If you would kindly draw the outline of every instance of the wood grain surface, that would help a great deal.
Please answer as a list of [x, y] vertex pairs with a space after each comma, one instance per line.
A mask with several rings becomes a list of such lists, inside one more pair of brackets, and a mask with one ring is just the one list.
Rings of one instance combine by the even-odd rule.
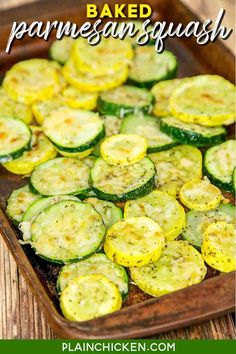
[[[0, 237], [0, 339], [11, 339], [15, 338], [22, 339], [52, 339], [56, 337], [34, 298], [24, 279], [20, 274], [14, 261], [2, 239]], [[235, 338], [235, 327], [232, 315], [227, 315], [217, 319], [208, 321], [200, 324], [181, 329], [171, 331], [151, 338], [168, 339], [231, 339]], [[234, 26], [235, 16], [235, 0], [183, 0], [183, 2], [188, 4], [200, 17], [205, 17], [214, 18], [218, 8], [222, 7], [228, 10], [225, 24], [232, 27]], [[33, 0], [0, 0], [0, 8], [13, 6], [28, 2], [33, 2]], [[227, 41], [227, 46], [233, 51], [235, 50], [234, 45], [234, 37]]]

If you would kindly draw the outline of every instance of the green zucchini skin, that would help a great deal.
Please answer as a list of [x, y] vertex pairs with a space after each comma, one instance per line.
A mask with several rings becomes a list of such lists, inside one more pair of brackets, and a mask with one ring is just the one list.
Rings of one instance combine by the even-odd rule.
[[92, 188], [93, 190], [96, 194], [98, 198], [109, 201], [114, 202], [123, 202], [129, 200], [136, 199], [144, 196], [148, 194], [154, 189], [155, 183], [155, 174], [154, 176], [150, 178], [148, 182], [144, 185], [136, 189], [126, 193], [121, 196], [116, 194], [111, 194], [105, 193], [97, 188], [93, 187]]
[[[130, 114], [138, 113], [149, 114], [151, 113], [155, 101], [154, 97], [151, 92], [150, 92], [145, 89], [138, 88], [134, 86], [125, 85], [125, 86], [114, 89], [110, 92], [106, 94], [106, 92], [100, 94], [97, 104], [97, 109], [101, 115], [105, 115], [117, 116], [121, 118]], [[142, 95], [146, 96], [145, 97], [145, 102], [142, 101], [143, 105], [131, 104], [129, 102], [123, 103], [121, 97], [120, 100], [122, 102], [115, 102], [105, 96], [112, 94], [117, 94], [117, 91], [121, 91], [121, 89], [124, 96], [128, 97], [133, 94], [133, 95], [137, 94], [138, 98]]]
[[[149, 90], [156, 84], [161, 81], [173, 79], [176, 77], [178, 70], [178, 66], [176, 62], [176, 67], [171, 71], [167, 72], [166, 75], [161, 78], [161, 80], [155, 80], [143, 82], [137, 81], [133, 79], [129, 78], [128, 79], [127, 84], [135, 86], [140, 88], [144, 88]], [[152, 45], [151, 43], [150, 45]]]
[[233, 173], [233, 183], [232, 181], [233, 185], [233, 191], [235, 196], [236, 192], [236, 168], [235, 166]]
[[11, 153], [10, 153], [6, 155], [1, 155], [0, 158], [0, 163], [3, 163], [11, 161], [18, 158], [18, 157], [22, 156], [24, 152], [30, 150], [30, 141], [29, 143], [20, 149]]
[[203, 170], [204, 174], [208, 177], [212, 184], [213, 184], [219, 188], [232, 193], [233, 191], [233, 185], [232, 181], [229, 183], [223, 182], [215, 177], [215, 176], [208, 171], [205, 164], [205, 160], [204, 158], [204, 163]]
[[105, 129], [103, 126], [103, 128], [97, 135], [94, 139], [80, 146], [73, 148], [69, 148], [55, 143], [50, 139], [49, 139], [55, 147], [62, 151], [70, 153], [76, 153], [83, 152], [87, 150], [95, 147], [105, 136]]
[[[100, 113], [100, 114], [107, 115], [112, 115], [120, 117], [126, 116], [127, 115], [136, 113], [137, 108], [135, 107], [124, 105], [119, 105], [111, 102], [107, 102], [100, 97], [99, 96], [97, 104], [97, 108]], [[151, 103], [142, 107], [137, 110], [145, 114], [149, 114], [152, 110], [154, 102], [154, 98], [153, 98]]]
[[[236, 144], [235, 140], [227, 140], [221, 144], [212, 147], [207, 150], [204, 156], [203, 169], [204, 173], [205, 173], [211, 182], [219, 188], [232, 193], [234, 192], [233, 179], [234, 166], [232, 172], [229, 172], [229, 180], [225, 181], [219, 178], [220, 176], [216, 177], [217, 173], [217, 169], [216, 171], [212, 170], [212, 165], [211, 167], [212, 162], [216, 161], [220, 164], [224, 165], [224, 161], [219, 161], [219, 157], [214, 156], [216, 149], [223, 150], [226, 148], [227, 154], [232, 154], [229, 156], [233, 156], [235, 149]], [[233, 160], [229, 160], [231, 161], [235, 163], [235, 162], [234, 158]], [[227, 169], [227, 167], [225, 167], [225, 172]]]
[[153, 153], [164, 151], [168, 150], [180, 144], [178, 143], [180, 142], [174, 142], [176, 143], [172, 143], [164, 145], [160, 147], [148, 147], [147, 152], [148, 154]]
[[170, 125], [166, 123], [165, 119], [162, 119], [161, 122], [160, 126], [160, 130], [168, 135], [174, 139], [178, 142], [184, 144], [191, 145], [196, 147], [200, 147], [211, 146], [219, 144], [225, 141], [227, 133], [226, 131], [227, 130], [222, 127], [222, 132], [221, 134], [209, 137], [204, 136], [204, 135], [199, 133], [192, 130], [182, 129], [175, 126]]
[[[68, 193], [68, 195], [72, 195], [76, 196], [81, 200], [82, 200], [90, 196], [92, 196], [94, 195], [91, 195], [92, 189], [93, 188], [88, 188], [82, 192], [78, 192]], [[33, 185], [29, 179], [29, 189], [31, 193], [39, 195], [42, 197], [49, 197], [54, 195], [45, 195], [39, 192]]]

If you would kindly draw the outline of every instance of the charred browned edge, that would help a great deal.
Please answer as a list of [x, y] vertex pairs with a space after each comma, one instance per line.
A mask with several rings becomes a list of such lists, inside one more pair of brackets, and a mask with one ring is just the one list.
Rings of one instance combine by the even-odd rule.
[[[235, 303], [234, 286], [235, 274], [231, 273], [223, 276], [215, 276], [219, 274], [212, 269], [208, 269], [207, 280], [200, 284], [156, 299], [152, 299], [136, 287], [131, 285], [130, 293], [123, 309], [117, 313], [84, 323], [67, 322], [61, 315], [55, 288], [55, 283], [60, 266], [53, 265], [37, 257], [29, 247], [22, 248], [18, 241], [19, 235], [4, 213], [0, 209], [0, 232], [14, 257], [21, 271], [39, 300], [46, 315], [60, 337], [65, 338], [130, 338], [160, 333], [172, 329], [214, 317], [232, 311]], [[7, 69], [17, 61], [33, 57], [46, 57], [50, 43], [36, 38], [31, 39], [27, 37], [20, 41], [15, 42], [10, 56], [5, 53], [6, 42], [11, 28], [12, 22], [25, 20], [29, 23], [35, 20], [59, 20], [64, 21], [69, 20], [78, 24], [82, 24], [86, 16], [85, 1], [66, 0], [62, 2], [58, 0], [36, 2], [13, 9], [0, 12], [0, 74], [4, 74]], [[235, 74], [234, 63], [234, 57], [223, 45], [220, 41], [202, 47], [196, 44], [194, 37], [189, 39], [172, 39], [167, 41], [167, 45], [177, 56], [180, 63], [179, 76], [189, 76], [204, 73], [213, 73], [222, 75], [233, 82]], [[149, 0], [144, 3], [149, 3], [154, 11], [153, 20], [161, 20], [186, 23], [197, 18], [181, 3], [174, 0], [160, 0], [156, 2]], [[26, 182], [18, 176], [9, 173], [0, 167], [0, 204], [3, 210], [5, 209], [5, 201], [10, 192]], [[138, 3], [143, 1], [129, 1], [126, 3]], [[102, 2], [97, 1], [98, 5], [102, 7]], [[117, 0], [116, 3], [122, 3], [122, 0]]]

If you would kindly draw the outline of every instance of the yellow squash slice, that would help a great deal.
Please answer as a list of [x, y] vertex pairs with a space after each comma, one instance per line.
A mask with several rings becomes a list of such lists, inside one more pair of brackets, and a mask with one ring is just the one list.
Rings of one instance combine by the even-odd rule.
[[60, 91], [62, 83], [60, 77], [58, 73], [58, 69], [56, 63], [51, 62], [45, 59], [31, 59], [20, 62], [16, 64], [7, 72], [5, 77], [3, 81], [3, 88], [11, 98], [19, 102], [30, 105], [37, 100], [42, 100], [51, 97]]
[[112, 75], [116, 72], [120, 70], [124, 65], [128, 65], [133, 57], [133, 51], [131, 43], [124, 41], [120, 41], [111, 37], [107, 38], [103, 38], [101, 42], [95, 46], [91, 46], [86, 39], [81, 38], [76, 41], [73, 47], [72, 54], [76, 68], [79, 68], [79, 70], [87, 74], [100, 75]]
[[203, 237], [202, 250], [202, 254], [205, 262], [215, 269], [216, 269], [222, 272], [230, 272], [236, 270], [236, 231], [234, 225], [228, 223], [224, 221], [220, 221], [212, 223], [208, 226], [205, 232]]
[[62, 92], [62, 98], [65, 103], [69, 106], [73, 108], [79, 108], [89, 110], [93, 110], [96, 108], [98, 95], [97, 93], [90, 93], [82, 92], [78, 89], [72, 86], [67, 86]]
[[236, 90], [233, 84], [222, 77], [215, 75], [201, 75], [192, 78], [178, 87], [171, 96], [170, 101], [170, 105], [171, 111], [175, 117], [188, 123], [195, 123], [206, 126], [229, 125], [235, 121], [235, 108]]
[[156, 190], [146, 196], [135, 200], [127, 201], [124, 208], [124, 218], [136, 217], [141, 216], [145, 216], [150, 218], [160, 225], [166, 238], [166, 240], [170, 241], [176, 238], [181, 232], [184, 228], [186, 224], [185, 216], [185, 212], [183, 208], [178, 201], [171, 196], [166, 193]]
[[81, 322], [89, 320], [111, 313], [120, 309], [122, 304], [122, 299], [117, 286], [107, 278], [98, 274], [93, 274], [89, 275], [81, 276], [72, 279], [61, 293], [60, 304], [64, 316], [69, 320]]
[[44, 162], [53, 158], [58, 154], [52, 143], [45, 136], [40, 128], [35, 126], [31, 126], [30, 128], [32, 132], [31, 145], [30, 150], [24, 152], [23, 155], [9, 162], [3, 163], [3, 166], [9, 171], [16, 174], [26, 175], [31, 173], [36, 166]]
[[118, 134], [107, 138], [102, 142], [100, 149], [100, 153], [103, 159], [109, 163], [113, 165], [120, 165], [125, 166], [133, 164], [141, 160], [145, 157], [147, 148], [147, 143], [146, 139], [138, 135], [134, 134]]
[[222, 195], [221, 191], [208, 180], [204, 179], [205, 180], [200, 180], [192, 181], [185, 183], [182, 187], [179, 194], [181, 202], [190, 209], [201, 211], [205, 211], [215, 209], [219, 204], [222, 199]]
[[131, 267], [130, 270], [132, 279], [139, 288], [149, 295], [156, 297], [199, 283], [204, 279], [207, 270], [201, 255], [196, 249], [185, 241], [170, 241], [166, 246], [163, 253], [159, 259], [142, 267]]
[[165, 80], [158, 83], [153, 86], [151, 90], [152, 93], [155, 98], [155, 102], [153, 110], [153, 114], [154, 114], [159, 117], [162, 117], [169, 116], [171, 113], [169, 105], [169, 101], [170, 97], [176, 88], [182, 83], [187, 81], [189, 79], [185, 78], [183, 79], [179, 79]]
[[97, 74], [95, 75], [89, 74], [85, 74], [78, 70], [76, 68], [71, 58], [65, 65], [62, 70], [66, 81], [71, 85], [75, 87], [84, 92], [96, 93], [101, 91], [105, 91], [119, 86], [125, 82], [128, 76], [128, 68], [126, 65], [121, 67], [118, 71], [111, 75], [105, 75], [107, 76]]
[[23, 121], [24, 123], [29, 124], [32, 120], [33, 114], [32, 116], [32, 111], [30, 107], [22, 103], [17, 102], [11, 99], [7, 94], [1, 87], [0, 90], [0, 116], [3, 117], [17, 118]]
[[158, 259], [163, 251], [165, 243], [165, 238], [160, 226], [151, 219], [146, 217], [132, 217], [114, 224], [108, 231], [105, 240], [104, 249], [108, 258], [124, 266], [142, 266]]

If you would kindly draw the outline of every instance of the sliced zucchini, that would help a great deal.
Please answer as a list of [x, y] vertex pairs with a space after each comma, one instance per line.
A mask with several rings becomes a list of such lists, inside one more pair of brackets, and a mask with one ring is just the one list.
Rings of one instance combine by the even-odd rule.
[[36, 166], [46, 161], [56, 157], [57, 152], [53, 145], [46, 137], [43, 133], [41, 128], [35, 126], [31, 126], [30, 128], [32, 132], [32, 136], [30, 146], [30, 150], [23, 152], [22, 156], [19, 157], [10, 162], [3, 163], [3, 166], [9, 171], [13, 173], [18, 174], [26, 175], [31, 173]]
[[130, 115], [124, 118], [122, 121], [120, 132], [123, 133], [130, 133], [137, 134], [143, 137], [147, 140], [148, 145], [147, 152], [150, 153], [165, 150], [179, 144], [166, 134], [160, 131], [160, 120], [156, 117], [149, 115], [144, 115], [140, 114], [138, 115]]
[[150, 113], [153, 107], [154, 99], [151, 93], [147, 90], [131, 86], [125, 85], [112, 90], [101, 93], [99, 97], [97, 106], [99, 112], [104, 115], [113, 115], [118, 116], [122, 118], [126, 115], [135, 113], [136, 114], [140, 112], [145, 113]]
[[30, 181], [30, 187], [32, 191], [39, 194], [43, 196], [48, 196], [68, 194], [72, 194], [77, 195], [82, 194], [90, 190], [88, 179], [89, 181], [89, 175], [90, 169], [80, 160], [73, 158], [67, 158], [59, 157], [54, 159], [47, 161], [36, 167], [31, 176]]
[[135, 50], [135, 56], [130, 68], [129, 75], [128, 79], [130, 83], [136, 86], [150, 89], [153, 85], [160, 81], [175, 78], [177, 71], [177, 60], [173, 53], [165, 50], [161, 53], [157, 53], [154, 46], [138, 46]]
[[100, 75], [112, 75], [125, 65], [128, 65], [133, 57], [133, 51], [132, 47], [130, 43], [126, 41], [118, 41], [111, 37], [107, 38], [103, 38], [97, 46], [92, 46], [88, 43], [87, 39], [79, 38], [75, 43], [73, 47], [72, 56], [74, 60], [76, 66], [83, 72], [87, 74]]
[[4, 90], [0, 86], [0, 117], [7, 117], [11, 118], [13, 117], [22, 120], [24, 123], [29, 124], [32, 120], [32, 111], [30, 107], [22, 103], [17, 102], [11, 99]]
[[44, 198], [40, 198], [35, 201], [31, 203], [24, 213], [19, 228], [21, 231], [23, 235], [23, 239], [26, 240], [30, 240], [31, 238], [31, 225], [41, 212], [49, 206], [57, 203], [64, 200], [71, 200], [80, 201], [77, 197], [69, 195], [58, 195], [60, 196], [56, 196]]
[[202, 156], [201, 152], [197, 148], [187, 145], [180, 145], [169, 149], [170, 150], [154, 153], [149, 155], [150, 159], [154, 162], [157, 172], [156, 184], [157, 188], [164, 192], [166, 192], [174, 197], [178, 196], [180, 190], [183, 184], [187, 182], [192, 180], [201, 179], [202, 175]]
[[50, 58], [51, 58], [60, 64], [63, 65], [67, 62], [70, 56], [72, 48], [74, 41], [71, 37], [64, 37], [60, 40], [55, 40], [52, 44], [49, 50], [49, 54]]
[[233, 189], [235, 195], [236, 192], [236, 168], [235, 166], [233, 173]]
[[183, 144], [187, 144], [192, 145], [198, 147], [203, 147], [207, 146], [216, 145], [224, 141], [227, 135], [227, 132], [225, 128], [221, 126], [215, 127], [205, 127], [198, 124], [191, 123], [185, 123], [173, 117], [167, 117], [163, 119], [162, 118], [160, 127], [161, 131], [165, 133], [171, 137], [175, 140]]
[[32, 239], [31, 243], [37, 254], [43, 258], [55, 263], [67, 263], [82, 259], [95, 252], [101, 245], [106, 230], [100, 215], [91, 205], [80, 202], [65, 200], [52, 205], [43, 210], [33, 222], [31, 227]]
[[236, 166], [236, 162], [235, 158], [236, 154], [236, 140], [229, 140], [221, 144], [208, 149], [205, 155], [204, 162], [204, 167], [207, 175], [213, 184], [214, 184], [220, 188], [230, 191], [233, 191], [232, 180], [232, 176], [234, 169]]
[[64, 102], [69, 106], [73, 108], [79, 108], [89, 110], [93, 110], [96, 108], [97, 104], [98, 94], [96, 93], [87, 93], [80, 90], [75, 87], [71, 86], [67, 86], [62, 92], [61, 95]]
[[18, 119], [0, 117], [0, 161], [1, 163], [10, 161], [22, 155], [25, 151], [29, 149], [30, 142], [31, 138], [31, 132], [27, 125], [22, 121]]
[[198, 211], [205, 211], [215, 209], [220, 203], [222, 199], [222, 193], [217, 187], [210, 183], [208, 179], [198, 180], [188, 182], [183, 185], [180, 190], [179, 195], [181, 202], [190, 209]]
[[92, 274], [90, 275], [80, 276], [71, 280], [63, 291], [60, 298], [60, 304], [63, 315], [69, 320], [80, 322], [89, 320], [111, 313], [120, 309], [122, 304], [122, 299], [119, 291], [116, 285], [105, 277], [99, 274]]
[[118, 165], [125, 166], [133, 164], [141, 160], [145, 157], [147, 149], [147, 143], [146, 139], [141, 136], [134, 134], [118, 134], [107, 138], [101, 143], [100, 151], [102, 158], [110, 164], [114, 165]]
[[194, 246], [200, 248], [202, 243], [203, 235], [205, 231], [209, 224], [214, 223], [218, 221], [224, 221], [228, 223], [235, 223], [236, 221], [235, 219], [236, 211], [234, 206], [230, 204], [225, 204], [221, 203], [215, 210], [207, 211], [204, 212], [192, 211], [187, 212], [186, 215], [187, 224], [185, 229], [183, 230], [182, 235], [183, 238]]
[[17, 225], [21, 222], [23, 215], [28, 207], [32, 203], [37, 200], [40, 196], [34, 194], [30, 192], [28, 185], [26, 185], [13, 191], [7, 201], [7, 213], [10, 219]]
[[104, 276], [114, 283], [118, 287], [121, 294], [123, 298], [127, 295], [128, 291], [128, 277], [125, 268], [121, 266], [107, 258], [105, 254], [97, 253], [86, 259], [79, 262], [73, 263], [69, 265], [65, 265], [61, 270], [58, 277], [57, 284], [57, 288], [59, 293], [64, 290], [70, 281], [72, 279], [76, 277], [81, 276], [95, 274], [100, 274]]
[[3, 81], [3, 88], [12, 99], [17, 101], [23, 103], [30, 105], [36, 101], [41, 100], [52, 97], [54, 95], [60, 90], [61, 86], [60, 78], [57, 70], [53, 63], [45, 59], [30, 59], [28, 60], [22, 61], [12, 66], [12, 68], [7, 72], [5, 77]]
[[233, 84], [222, 77], [215, 75], [199, 75], [190, 79], [185, 83], [176, 88], [170, 99], [170, 108], [174, 116], [188, 123], [194, 123], [206, 126], [228, 125], [235, 121], [235, 98], [236, 92], [235, 87]]
[[39, 125], [42, 125], [44, 121], [50, 114], [53, 111], [63, 107], [67, 107], [67, 106], [64, 101], [63, 102], [61, 96], [57, 96], [52, 98], [41, 101], [38, 101], [33, 104], [32, 107], [33, 112], [35, 120], [36, 120]]
[[86, 157], [82, 160], [84, 164], [90, 168], [92, 168], [92, 166], [93, 166], [96, 159], [96, 157], [91, 155], [87, 157]]
[[122, 219], [122, 212], [120, 208], [116, 207], [113, 203], [95, 198], [90, 197], [84, 200], [87, 203], [91, 204], [100, 215], [102, 216], [104, 224], [105, 224], [106, 228], [109, 228], [114, 224]]
[[124, 218], [144, 216], [148, 217], [152, 219], [159, 224], [162, 229], [165, 236], [166, 240], [170, 241], [176, 238], [181, 232], [184, 228], [186, 224], [185, 217], [185, 213], [183, 207], [174, 198], [167, 194], [157, 190], [155, 190], [146, 196], [132, 201], [126, 201], [124, 209]]
[[91, 174], [92, 186], [98, 198], [115, 202], [124, 201], [138, 198], [150, 193], [154, 186], [155, 173], [155, 169], [154, 165], [150, 159], [146, 158], [132, 165], [126, 166], [121, 166], [109, 165], [106, 161], [99, 157], [95, 162], [91, 170]]
[[131, 278], [140, 289], [151, 296], [158, 297], [171, 292], [179, 290], [198, 283], [204, 279], [207, 270], [201, 255], [196, 249], [184, 241], [172, 241], [167, 244], [160, 258], [156, 261], [142, 267], [130, 267]]
[[140, 267], [156, 260], [161, 256], [165, 245], [165, 238], [160, 226], [151, 219], [146, 217], [134, 217], [121, 221], [120, 221], [113, 225], [107, 232], [104, 245], [104, 250], [108, 258], [124, 266], [129, 267], [136, 266]]
[[95, 93], [112, 89], [122, 84], [127, 80], [128, 74], [128, 69], [127, 65], [123, 66], [120, 70], [111, 75], [95, 75], [87, 74], [83, 73], [76, 68], [73, 61], [70, 59], [65, 65], [62, 70], [64, 76], [66, 81], [71, 85], [77, 88], [82, 91], [91, 93]]
[[83, 152], [92, 148], [105, 136], [104, 125], [98, 114], [90, 111], [70, 108], [61, 108], [52, 112], [43, 123], [43, 129], [45, 134], [60, 151], [64, 151], [70, 153], [78, 153]]
[[188, 78], [183, 78], [179, 79], [175, 79], [162, 81], [156, 84], [152, 87], [151, 91], [155, 99], [155, 102], [153, 110], [153, 114], [159, 117], [168, 116], [171, 114], [170, 108], [169, 105], [169, 100], [171, 96], [174, 91], [181, 83], [186, 82], [187, 82]]
[[218, 270], [222, 272], [230, 272], [236, 270], [236, 256], [235, 252], [236, 246], [236, 232], [235, 228], [233, 224], [226, 223], [225, 221], [219, 221], [209, 225], [206, 230], [203, 237], [202, 248], [202, 255], [206, 263], [210, 265], [213, 268]]

